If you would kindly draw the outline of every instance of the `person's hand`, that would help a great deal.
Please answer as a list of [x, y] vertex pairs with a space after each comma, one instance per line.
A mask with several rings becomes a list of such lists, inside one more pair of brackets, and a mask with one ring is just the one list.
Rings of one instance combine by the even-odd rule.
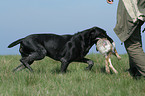
[[113, 4], [113, 0], [107, 0], [108, 5], [109, 4]]

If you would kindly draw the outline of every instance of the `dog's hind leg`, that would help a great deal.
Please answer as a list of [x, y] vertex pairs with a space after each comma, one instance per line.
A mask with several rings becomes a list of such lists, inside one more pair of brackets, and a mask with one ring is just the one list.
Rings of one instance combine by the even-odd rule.
[[[15, 72], [25, 69], [26, 67], [21, 63], [19, 66], [12, 70], [14, 71], [11, 72]], [[34, 62], [32, 61], [33, 62], [29, 62], [29, 66], [30, 65]]]
[[28, 63], [28, 61], [26, 61], [26, 60], [22, 58], [21, 60], [20, 58], [20, 61], [24, 66], [30, 70], [30, 72], [33, 72], [33, 70]]
[[39, 60], [43, 59], [46, 55], [46, 50], [39, 50], [30, 54], [29, 55], [28, 57], [22, 57], [22, 59], [20, 59], [20, 60], [24, 66], [30, 70], [32, 73], [33, 71], [31, 67], [30, 68], [29, 62], [36, 61], [34, 60]]
[[21, 63], [19, 66], [12, 70], [14, 71], [11, 72], [16, 72], [20, 70], [25, 69], [25, 66]]
[[[28, 63], [32, 62], [36, 60], [40, 60], [44, 58], [46, 56], [47, 52], [43, 46], [39, 45], [36, 46], [35, 44], [31, 44], [31, 45], [30, 49], [28, 46], [23, 48], [25, 48], [26, 49], [22, 49], [20, 50], [22, 57], [20, 60], [21, 63], [32, 72], [33, 72], [32, 68], [29, 66], [32, 65]], [[32, 51], [28, 51], [30, 52], [24, 51], [27, 50], [27, 47]]]

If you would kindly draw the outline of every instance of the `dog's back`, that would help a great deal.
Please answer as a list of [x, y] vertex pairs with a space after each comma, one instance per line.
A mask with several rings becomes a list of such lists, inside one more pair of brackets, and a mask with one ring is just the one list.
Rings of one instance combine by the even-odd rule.
[[[56, 60], [59, 60], [61, 55], [62, 55], [60, 51], [63, 51], [64, 47], [65, 44], [71, 39], [72, 35], [64, 35], [48, 34], [31, 34], [33, 35], [28, 35], [27, 37], [20, 39], [16, 41], [15, 41], [8, 46], [8, 48], [10, 48], [18, 44], [20, 44], [21, 47], [19, 48], [23, 50], [21, 51], [20, 49], [20, 53], [24, 54], [22, 53], [28, 54], [32, 52], [37, 50], [41, 50], [42, 47], [45, 48], [46, 52], [47, 50], [46, 55]], [[36, 48], [33, 47], [38, 47]], [[36, 46], [33, 46], [34, 45]]]

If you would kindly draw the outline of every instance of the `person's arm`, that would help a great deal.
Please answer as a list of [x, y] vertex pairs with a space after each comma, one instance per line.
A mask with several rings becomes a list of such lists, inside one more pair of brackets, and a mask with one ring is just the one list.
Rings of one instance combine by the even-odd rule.
[[113, 4], [113, 0], [107, 0], [108, 5], [109, 4]]

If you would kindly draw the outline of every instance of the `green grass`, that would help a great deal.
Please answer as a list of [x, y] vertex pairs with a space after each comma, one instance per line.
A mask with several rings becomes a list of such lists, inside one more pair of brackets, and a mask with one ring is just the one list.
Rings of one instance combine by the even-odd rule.
[[74, 62], [76, 63], [71, 63], [69, 66], [66, 74], [63, 74], [59, 73], [60, 67], [60, 62], [56, 61], [53, 60], [47, 57], [43, 60], [34, 62], [31, 67], [33, 68], [34, 72], [35, 73], [30, 73], [27, 69], [14, 73], [12, 73], [12, 69], [13, 69], [18, 66], [20, 62], [19, 63], [20, 56], [0, 56], [0, 96], [145, 96], [145, 82], [144, 78], [139, 79], [141, 80], [136, 80], [132, 78], [126, 70], [129, 68], [128, 61], [128, 56], [126, 55], [121, 55], [122, 59], [122, 60], [118, 61], [116, 57], [112, 56], [111, 58], [113, 65], [118, 71], [119, 72], [117, 75], [113, 73], [109, 74], [105, 73], [104, 68], [105, 64], [103, 55], [93, 54], [89, 54], [91, 55], [87, 55], [87, 57], [93, 60], [95, 64], [94, 65], [91, 71], [87, 71], [83, 69], [88, 66], [86, 65], [88, 64]]

